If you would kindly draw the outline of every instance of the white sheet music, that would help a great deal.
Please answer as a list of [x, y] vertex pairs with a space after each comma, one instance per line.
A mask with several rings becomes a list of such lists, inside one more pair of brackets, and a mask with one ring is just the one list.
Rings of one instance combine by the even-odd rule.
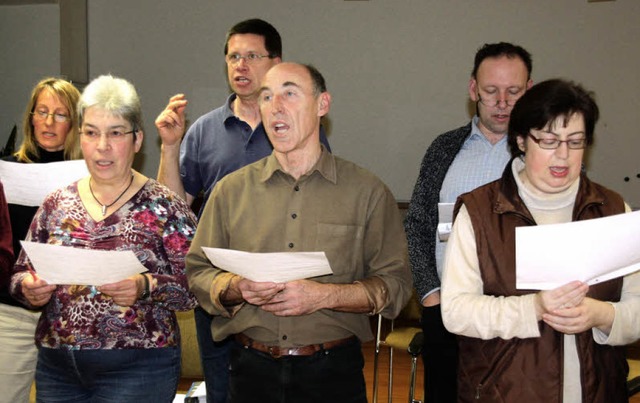
[[30, 260], [37, 274], [49, 284], [102, 285], [117, 282], [133, 275], [147, 271], [132, 251], [114, 251], [83, 249], [65, 246], [21, 241], [22, 246]]
[[555, 288], [575, 280], [585, 281], [589, 284], [594, 284], [625, 275], [640, 270], [640, 211], [603, 218], [560, 224], [520, 227], [516, 229], [516, 285], [518, 289], [529, 289], [542, 290]]
[[40, 206], [47, 195], [56, 189], [64, 187], [80, 179], [89, 175], [86, 165], [84, 160], [65, 161], [48, 163], [33, 163], [25, 164], [0, 160], [0, 176], [8, 203], [29, 206]]
[[288, 252], [266, 253], [252, 253], [228, 249], [201, 247], [209, 260], [217, 267], [241, 276], [253, 281], [266, 282], [285, 282], [325, 275], [332, 274], [331, 268], [324, 252]]

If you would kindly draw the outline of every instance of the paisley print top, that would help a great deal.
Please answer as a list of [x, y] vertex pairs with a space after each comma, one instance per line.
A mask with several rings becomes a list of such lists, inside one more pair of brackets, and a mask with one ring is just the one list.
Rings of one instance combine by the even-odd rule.
[[[93, 349], [159, 348], [179, 345], [180, 335], [174, 311], [193, 309], [197, 304], [195, 297], [189, 292], [185, 272], [185, 257], [196, 229], [196, 218], [183, 200], [153, 179], [149, 180], [132, 198], [113, 214], [98, 222], [91, 218], [80, 199], [76, 183], [51, 193], [36, 214], [26, 239], [35, 242], [99, 250], [131, 250], [151, 274], [154, 288], [149, 299], [136, 301], [134, 305], [127, 307], [116, 305], [110, 297], [98, 292], [95, 287], [80, 285], [59, 285], [48, 304], [44, 306], [36, 331], [35, 339], [38, 346], [50, 348]], [[21, 282], [32, 268], [29, 259], [23, 251], [17, 260], [11, 282], [11, 294], [29, 307], [21, 292]]]

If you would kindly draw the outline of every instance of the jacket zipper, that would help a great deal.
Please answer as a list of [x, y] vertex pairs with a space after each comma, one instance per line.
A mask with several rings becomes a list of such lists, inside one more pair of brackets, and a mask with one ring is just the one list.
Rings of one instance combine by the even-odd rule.
[[480, 399], [482, 389], [494, 379], [500, 375], [504, 370], [506, 368], [507, 364], [515, 354], [520, 343], [518, 339], [512, 339], [512, 342], [508, 344], [505, 352], [499, 355], [498, 359], [487, 372], [486, 376], [484, 377], [476, 387], [476, 392], [475, 399], [478, 400]]

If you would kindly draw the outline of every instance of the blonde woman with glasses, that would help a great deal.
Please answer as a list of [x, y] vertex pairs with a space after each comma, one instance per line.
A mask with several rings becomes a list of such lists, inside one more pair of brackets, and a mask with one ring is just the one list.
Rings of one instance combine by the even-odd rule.
[[[76, 107], [80, 94], [73, 84], [63, 79], [50, 77], [41, 80], [33, 89], [25, 111], [22, 125], [23, 139], [19, 149], [13, 155], [3, 158], [7, 161], [21, 163], [48, 163], [82, 158], [78, 137]], [[0, 290], [0, 388], [3, 392], [0, 396], [0, 402], [27, 402], [35, 372], [37, 351], [34, 342], [34, 334], [40, 311], [26, 309], [17, 301], [10, 296], [6, 285], [9, 280], [9, 273], [3, 272]], [[14, 253], [17, 257], [21, 249], [20, 240], [24, 240], [33, 217], [39, 207], [14, 204], [8, 204]]]

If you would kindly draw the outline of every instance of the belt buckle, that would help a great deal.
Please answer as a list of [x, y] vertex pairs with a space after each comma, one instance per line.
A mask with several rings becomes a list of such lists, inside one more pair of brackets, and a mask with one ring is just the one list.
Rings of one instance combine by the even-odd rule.
[[281, 349], [275, 346], [269, 346], [268, 351], [272, 358], [277, 359], [282, 358]]

